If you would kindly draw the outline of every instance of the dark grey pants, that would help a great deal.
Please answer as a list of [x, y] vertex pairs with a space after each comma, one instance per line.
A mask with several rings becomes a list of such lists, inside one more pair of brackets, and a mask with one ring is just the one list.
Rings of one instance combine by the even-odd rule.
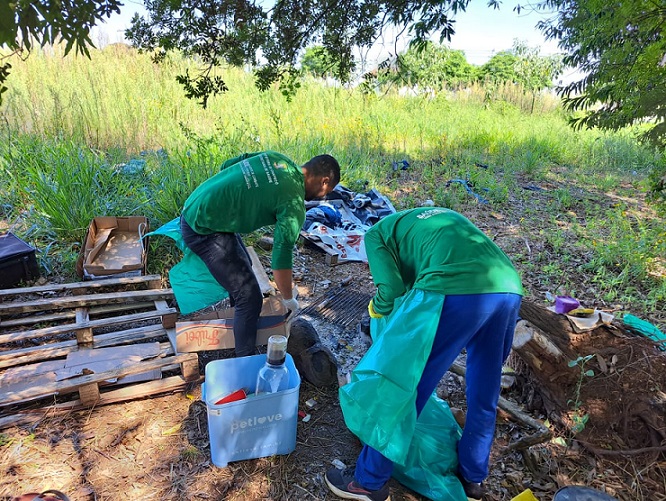
[[235, 308], [233, 329], [235, 342], [235, 352], [237, 357], [255, 354], [257, 326], [263, 302], [263, 297], [257, 280], [252, 270], [251, 260], [239, 234], [231, 233], [214, 233], [207, 235], [197, 234], [181, 216], [181, 231], [185, 243], [194, 253], [200, 257], [219, 284], [229, 292], [231, 303]]

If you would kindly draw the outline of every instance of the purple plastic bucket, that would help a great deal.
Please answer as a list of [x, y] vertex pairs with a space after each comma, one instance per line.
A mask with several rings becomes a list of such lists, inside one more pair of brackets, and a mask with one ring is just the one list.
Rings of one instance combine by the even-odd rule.
[[557, 296], [555, 302], [555, 312], [559, 314], [569, 313], [568, 312], [579, 307], [580, 305], [579, 301], [575, 299], [568, 296]]

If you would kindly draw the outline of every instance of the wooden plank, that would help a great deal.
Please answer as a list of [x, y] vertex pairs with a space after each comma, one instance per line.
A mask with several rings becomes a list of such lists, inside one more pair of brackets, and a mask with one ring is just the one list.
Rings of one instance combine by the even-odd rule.
[[100, 397], [100, 391], [99, 387], [97, 383], [88, 383], [90, 384], [83, 385], [78, 388], [79, 396], [82, 405], [90, 407], [94, 405], [99, 401]]
[[93, 290], [111, 286], [140, 284], [144, 283], [150, 285], [160, 284], [156, 288], [161, 288], [161, 275], [148, 275], [144, 276], [119, 278], [114, 278], [92, 281], [88, 281], [60, 284], [53, 284], [42, 286], [7, 289], [0, 290], [0, 299], [11, 296], [19, 296], [29, 294], [34, 294], [52, 292], [65, 292], [80, 289], [84, 289]]
[[182, 377], [187, 381], [190, 381], [198, 377], [199, 373], [199, 365], [198, 356], [197, 356], [188, 360], [185, 360], [180, 363]]
[[178, 316], [177, 309], [169, 307], [167, 302], [163, 300], [159, 300], [154, 302], [155, 308], [161, 316], [161, 322], [163, 327], [167, 329], [175, 327]]
[[[93, 337], [93, 331], [91, 326], [89, 325], [90, 321], [88, 310], [87, 308], [76, 308], [76, 325], [81, 327], [76, 327], [76, 337], [78, 345], [83, 348], [92, 347]], [[81, 326], [86, 323], [85, 327]], [[1, 339], [0, 343], [2, 343]]]
[[137, 363], [160, 356], [172, 353], [170, 344], [166, 343], [164, 347], [157, 342], [100, 348], [92, 350], [86, 349], [74, 351], [67, 356], [64, 368], [56, 371], [56, 380], [62, 380], [79, 376], [87, 370], [96, 373], [133, 363]]
[[[0, 406], [5, 406], [51, 396], [77, 391], [80, 387], [94, 383], [100, 383], [104, 381], [130, 375], [138, 374], [160, 368], [166, 365], [175, 364], [191, 363], [199, 357], [194, 353], [186, 353], [167, 357], [143, 361], [130, 366], [82, 376], [67, 380], [53, 382], [36, 387], [32, 387], [16, 392], [5, 388], [0, 395]], [[194, 380], [194, 376], [190, 374], [190, 378]]]
[[[108, 391], [102, 392], [96, 406], [97, 407], [170, 392], [183, 391], [191, 384], [201, 384], [205, 378], [201, 375], [195, 380], [187, 382], [180, 376], [172, 376], [159, 380], [146, 382]], [[0, 417], [0, 429], [39, 422], [43, 419], [90, 408], [77, 399], [44, 408], [18, 411], [8, 416]]]
[[[67, 324], [39, 329], [23, 331], [0, 335], [0, 344], [19, 341], [26, 339], [33, 339], [46, 337], [73, 332], [77, 332], [77, 340], [79, 336], [78, 332], [89, 328], [92, 337], [92, 329], [117, 325], [133, 323], [146, 320], [155, 319], [166, 314], [177, 314], [176, 308], [166, 308], [160, 312], [156, 310], [152, 311], [95, 320], [86, 320], [82, 315], [81, 319], [77, 318], [77, 324]], [[85, 308], [77, 308], [77, 312], [85, 310]]]
[[[12, 385], [21, 383], [38, 385], [41, 382], [47, 382], [55, 380], [55, 372], [64, 369], [65, 365], [65, 360], [53, 360], [45, 361], [41, 360], [28, 366], [16, 366], [4, 371], [0, 375], [0, 386], [5, 387]], [[45, 375], [46, 379], [41, 378]]]
[[60, 297], [47, 299], [42, 299], [19, 303], [0, 303], [0, 315], [5, 315], [35, 311], [56, 310], [106, 304], [124, 303], [136, 301], [152, 301], [169, 298], [173, 296], [173, 291], [170, 289], [162, 289], [158, 290], [147, 290], [126, 292], [104, 293], [88, 295]]
[[262, 294], [275, 294], [275, 287], [271, 283], [269, 278], [256, 252], [253, 247], [246, 247], [251, 259], [253, 272], [259, 284]]
[[[162, 343], [153, 342], [139, 344], [91, 349], [85, 349], [75, 350], [68, 354], [66, 360], [42, 361], [35, 364], [12, 367], [2, 372], [0, 376], [0, 386], [8, 390], [21, 391], [25, 388], [41, 386], [57, 381], [67, 380], [91, 373], [97, 373], [123, 367], [159, 356], [165, 356], [174, 353], [169, 343]], [[155, 375], [142, 373], [143, 380], [154, 379]], [[103, 382], [111, 385], [117, 381], [113, 380]]]
[[[66, 310], [48, 314], [40, 314], [28, 317], [24, 317], [12, 319], [0, 320], [0, 328], [15, 327], [26, 325], [30, 325], [38, 323], [55, 322], [71, 319], [76, 317], [75, 311]], [[89, 308], [89, 315], [92, 317], [105, 314], [121, 312], [131, 310], [145, 309], [154, 307], [154, 302], [143, 302], [142, 303], [116, 304]]]
[[[56, 358], [64, 356], [78, 349], [75, 339], [61, 342], [38, 346], [5, 351], [0, 353], [0, 368], [5, 368], [37, 361]], [[166, 337], [166, 330], [160, 325], [153, 325], [136, 328], [99, 335], [95, 336], [93, 343], [93, 348], [121, 345], [153, 338], [157, 338]]]

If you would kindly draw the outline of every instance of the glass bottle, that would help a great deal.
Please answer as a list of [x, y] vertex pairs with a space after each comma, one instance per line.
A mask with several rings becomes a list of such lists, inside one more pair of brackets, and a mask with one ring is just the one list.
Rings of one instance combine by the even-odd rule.
[[260, 369], [257, 378], [255, 395], [270, 393], [274, 393], [288, 389], [289, 375], [285, 362], [287, 350], [287, 337], [280, 335], [274, 335], [269, 337], [268, 342], [266, 364]]

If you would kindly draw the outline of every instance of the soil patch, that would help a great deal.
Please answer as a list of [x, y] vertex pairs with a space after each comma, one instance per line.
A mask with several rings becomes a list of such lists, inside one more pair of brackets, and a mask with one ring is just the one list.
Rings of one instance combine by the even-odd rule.
[[[200, 401], [201, 386], [192, 386], [185, 392], [117, 404], [45, 419], [33, 425], [4, 429], [0, 434], [0, 498], [54, 488], [65, 492], [74, 500], [162, 499], [167, 500], [336, 500], [326, 487], [322, 475], [336, 460], [352, 467], [361, 445], [344, 424], [338, 401], [338, 387], [316, 388], [303, 380], [299, 400], [302, 410], [309, 399], [317, 401], [308, 422], [299, 422], [296, 449], [292, 454], [233, 463], [221, 469], [211, 464], [205, 404]], [[652, 451], [628, 456], [603, 454], [609, 448], [641, 449], [659, 443], [659, 437], [631, 434], [641, 413], [632, 400], [631, 389], [656, 385], [663, 392], [666, 387], [664, 359], [637, 347], [637, 341], [608, 334], [594, 343], [594, 376], [585, 380], [580, 393], [581, 407], [591, 415], [589, 425], [573, 440], [553, 428], [557, 441], [535, 445], [522, 451], [506, 451], [506, 445], [534, 432], [500, 412], [488, 481], [489, 501], [506, 501], [530, 487], [539, 500], [550, 501], [558, 487], [581, 483], [610, 493], [622, 501], [666, 501], [666, 465], [663, 452]], [[522, 271], [527, 296], [540, 301], [549, 288], [552, 293], [558, 284], [545, 285], [534, 257], [540, 251], [543, 259], [558, 257], [539, 233], [550, 223], [535, 217], [528, 231], [521, 230], [520, 219], [530, 210], [536, 215], [547, 194], [533, 190], [512, 201], [511, 209], [501, 214], [474, 204], [462, 211], [498, 243]], [[301, 303], [305, 307], [321, 298], [329, 289], [341, 286], [360, 294], [375, 293], [366, 264], [348, 263], [332, 267], [326, 265], [323, 253], [301, 247], [294, 266]], [[324, 344], [337, 356], [342, 376], [351, 371], [370, 345], [358, 325], [348, 328], [314, 315], [309, 317]], [[501, 395], [527, 411], [536, 419], [548, 419], [538, 402], [538, 392], [527, 375], [518, 375], [515, 385]], [[620, 305], [605, 304], [585, 275], [572, 265], [568, 283], [577, 285], [579, 300], [615, 312]], [[454, 407], [465, 408], [464, 379], [448, 372], [438, 386], [438, 394]], [[392, 480], [392, 500], [419, 501], [423, 498]], [[228, 351], [200, 354], [201, 369], [212, 360], [231, 355]], [[653, 312], [642, 316], [657, 324], [661, 313]], [[610, 401], [621, 402], [622, 413], [607, 405]], [[268, 254], [261, 254], [262, 263], [268, 265]], [[612, 393], [618, 384], [627, 392]]]

